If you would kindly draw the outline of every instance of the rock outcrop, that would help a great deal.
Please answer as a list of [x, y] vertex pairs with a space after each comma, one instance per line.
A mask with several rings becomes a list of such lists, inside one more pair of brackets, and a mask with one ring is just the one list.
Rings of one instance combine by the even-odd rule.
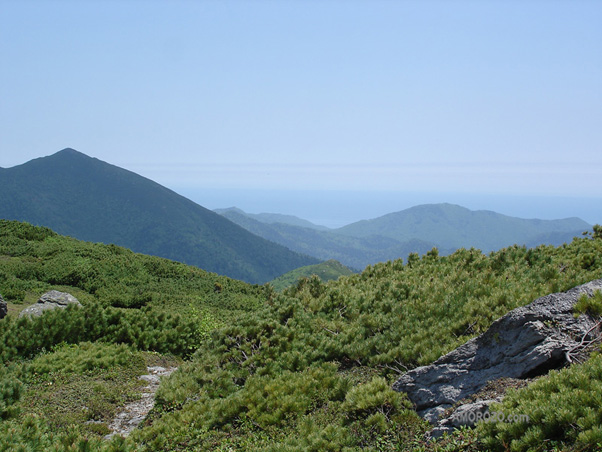
[[149, 374], [138, 377], [149, 384], [143, 390], [140, 399], [126, 405], [122, 411], [118, 413], [115, 418], [108, 426], [112, 433], [104, 437], [110, 440], [113, 436], [118, 435], [123, 437], [127, 436], [144, 421], [147, 415], [154, 406], [155, 402], [155, 394], [160, 384], [160, 379], [173, 373], [178, 368], [174, 367], [167, 367], [156, 366], [152, 367], [147, 367]]
[[4, 318], [7, 314], [8, 313], [8, 309], [6, 301], [3, 298], [1, 294], [0, 297], [0, 319]]
[[414, 369], [401, 376], [393, 385], [394, 390], [406, 392], [421, 416], [432, 423], [436, 423], [440, 415], [458, 401], [476, 393], [490, 381], [506, 377], [523, 379], [545, 374], [551, 369], [563, 366], [571, 354], [591, 335], [600, 334], [600, 327], [596, 320], [587, 315], [574, 316], [573, 307], [582, 293], [592, 296], [594, 291], [602, 289], [602, 278], [574, 288], [566, 292], [547, 295], [538, 299], [526, 306], [515, 309], [493, 323], [487, 331], [440, 358], [432, 364]]
[[42, 295], [36, 304], [30, 306], [23, 310], [19, 315], [20, 317], [29, 316], [37, 317], [42, 315], [44, 311], [60, 308], [66, 308], [69, 304], [74, 304], [77, 306], [81, 306], [80, 302], [75, 297], [68, 293], [52, 290]]

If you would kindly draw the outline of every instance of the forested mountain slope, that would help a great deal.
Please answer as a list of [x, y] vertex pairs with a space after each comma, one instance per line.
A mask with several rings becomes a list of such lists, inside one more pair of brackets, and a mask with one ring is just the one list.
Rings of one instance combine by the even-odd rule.
[[85, 155], [72, 149], [65, 149], [51, 156], [37, 159], [16, 167], [0, 169], [0, 218], [24, 221], [49, 227], [59, 233], [90, 241], [117, 244], [142, 253], [164, 257], [200, 267], [206, 270], [255, 283], [264, 283], [292, 269], [319, 262], [314, 258], [304, 256], [254, 235], [217, 214], [144, 177]]
[[280, 216], [267, 214], [257, 215], [247, 213], [238, 208], [218, 209], [219, 213], [252, 233], [301, 253], [307, 254], [323, 260], [334, 259], [352, 268], [361, 269], [368, 265], [399, 258], [405, 258], [412, 252], [423, 254], [435, 246], [439, 249], [440, 254], [449, 254], [461, 247], [474, 247], [487, 252], [517, 243], [531, 248], [543, 244], [559, 245], [570, 241], [592, 227], [578, 218], [559, 220], [520, 219], [488, 211], [472, 211], [463, 207], [447, 204], [418, 206], [371, 220], [365, 220], [336, 229], [323, 230], [302, 226], [302, 220], [294, 222], [278, 222]]
[[522, 219], [484, 210], [474, 211], [453, 204], [432, 204], [417, 206], [370, 220], [364, 220], [333, 230], [338, 233], [354, 237], [366, 237], [374, 235], [384, 236], [400, 241], [418, 239], [432, 242], [444, 249], [457, 249], [463, 247], [474, 247], [487, 252], [514, 244], [534, 246], [541, 244], [559, 245], [565, 242], [570, 242], [572, 238], [591, 228], [589, 224], [578, 218], [571, 218], [556, 220]]
[[[257, 220], [251, 215], [246, 213], [239, 209], [226, 209], [220, 211], [225, 217], [256, 235], [287, 247], [292, 250], [324, 260], [334, 259], [352, 268], [360, 270], [371, 264], [399, 258], [405, 258], [409, 253], [414, 252], [421, 254], [425, 253], [433, 247], [434, 243], [416, 239], [412, 239], [402, 242], [392, 238], [379, 235], [372, 235], [364, 237], [353, 237], [338, 233], [332, 230], [322, 230], [282, 223], [267, 223]], [[448, 249], [441, 249], [441, 253], [446, 253]]]

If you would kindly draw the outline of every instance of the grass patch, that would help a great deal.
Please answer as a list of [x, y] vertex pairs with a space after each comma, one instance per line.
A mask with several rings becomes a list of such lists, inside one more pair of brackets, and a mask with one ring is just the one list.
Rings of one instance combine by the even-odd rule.
[[137, 378], [147, 371], [143, 353], [133, 351], [125, 345], [119, 345], [96, 343], [83, 343], [75, 345], [62, 345], [52, 352], [40, 355], [30, 362], [23, 365], [22, 378], [26, 386], [25, 393], [17, 407], [23, 415], [41, 415], [53, 430], [63, 431], [76, 424], [83, 433], [100, 435], [108, 433], [107, 425], [113, 418], [118, 408], [128, 402], [136, 399], [139, 390], [145, 383]]

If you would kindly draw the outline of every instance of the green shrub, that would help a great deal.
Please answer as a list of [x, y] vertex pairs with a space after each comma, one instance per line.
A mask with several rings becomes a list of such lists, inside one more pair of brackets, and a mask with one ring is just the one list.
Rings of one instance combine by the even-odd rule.
[[189, 356], [197, 349], [203, 339], [193, 318], [185, 321], [180, 315], [172, 315], [146, 308], [142, 310], [120, 310], [95, 304], [91, 304], [80, 308], [69, 306], [65, 309], [45, 312], [42, 316], [30, 319], [25, 317], [17, 319], [5, 318], [0, 324], [0, 362], [7, 362], [22, 358], [30, 358], [45, 350], [49, 350], [61, 343], [75, 344], [88, 341], [98, 341], [128, 344], [139, 350], [149, 350], [181, 356]]
[[13, 366], [6, 367], [2, 366], [0, 369], [0, 419], [6, 419], [15, 413], [14, 406], [13, 406], [21, 397], [23, 390], [23, 384], [17, 375], [17, 369]]
[[382, 430], [386, 430], [386, 423], [390, 421], [392, 417], [406, 409], [411, 409], [411, 404], [404, 394], [394, 391], [389, 383], [383, 377], [375, 377], [369, 382], [355, 386], [346, 394], [343, 408], [348, 414], [349, 420], [355, 420], [359, 418], [365, 418], [368, 425], [373, 425], [377, 427], [383, 427]]
[[30, 415], [18, 420], [13, 420], [5, 422], [0, 422], [0, 452], [28, 451], [35, 452], [86, 452], [90, 451], [107, 452], [132, 452], [138, 449], [132, 443], [120, 437], [115, 437], [110, 441], [104, 441], [98, 438], [91, 439], [83, 437], [74, 426], [65, 432], [56, 433], [40, 416]]
[[27, 369], [31, 373], [43, 375], [58, 372], [65, 373], [77, 373], [81, 374], [102, 369], [112, 369], [116, 367], [131, 364], [134, 358], [134, 354], [130, 348], [123, 344], [110, 344], [84, 342], [77, 344], [61, 344], [57, 347], [55, 347], [52, 353], [42, 354], [30, 363]]
[[591, 297], [584, 293], [579, 298], [577, 302], [574, 307], [576, 315], [587, 313], [593, 316], [598, 316], [602, 315], [602, 291], [598, 290], [597, 289]]
[[545, 444], [556, 444], [562, 448], [571, 446], [581, 451], [592, 450], [599, 450], [599, 446], [602, 442], [602, 405], [602, 357], [598, 354], [582, 365], [576, 365], [557, 371], [553, 371], [547, 376], [541, 378], [524, 389], [509, 392], [502, 403], [490, 409], [503, 414], [504, 419], [519, 419], [519, 422], [498, 422], [482, 423], [477, 427], [482, 440], [490, 449], [503, 451], [508, 447], [513, 451], [546, 450]]

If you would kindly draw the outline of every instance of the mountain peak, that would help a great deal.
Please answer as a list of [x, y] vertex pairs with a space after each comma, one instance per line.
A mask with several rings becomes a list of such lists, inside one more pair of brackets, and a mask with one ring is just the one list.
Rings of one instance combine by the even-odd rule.
[[60, 233], [87, 241], [111, 243], [129, 248], [135, 251], [192, 264], [210, 271], [255, 283], [264, 283], [294, 268], [317, 263], [317, 259], [295, 253], [286, 248], [254, 235], [228, 220], [150, 180], [127, 170], [88, 156], [71, 148], [66, 148], [52, 155], [35, 159], [13, 168], [3, 169], [0, 181], [0, 218], [13, 219], [49, 227]]
[[88, 157], [86, 155], [72, 148], [65, 148], [60, 151], [54, 154], [56, 156], [84, 156]]

